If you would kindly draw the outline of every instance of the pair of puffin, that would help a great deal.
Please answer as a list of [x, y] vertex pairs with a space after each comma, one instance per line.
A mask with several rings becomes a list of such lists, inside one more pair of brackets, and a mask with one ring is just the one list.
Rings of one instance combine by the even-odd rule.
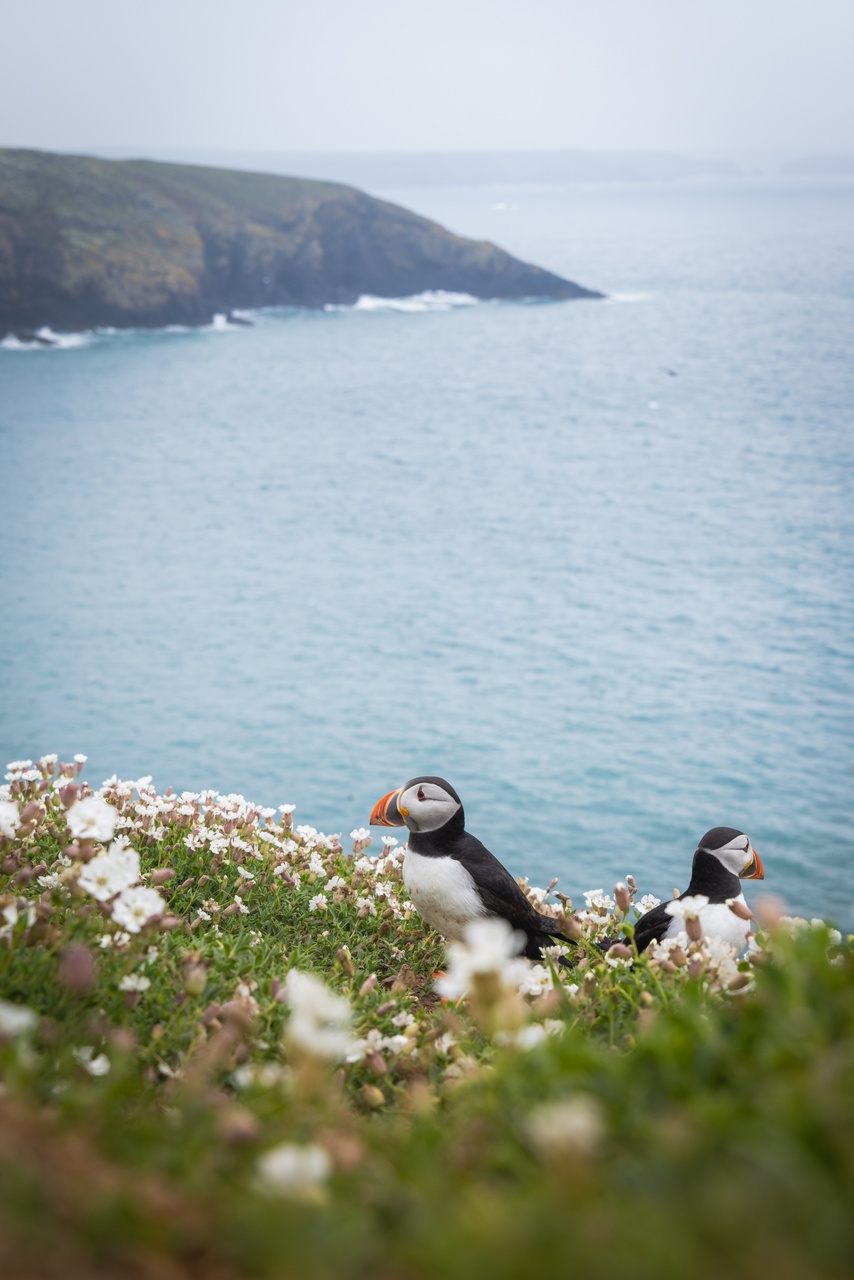
[[[563, 940], [557, 920], [536, 911], [511, 875], [486, 847], [466, 830], [463, 805], [455, 789], [441, 777], [425, 776], [413, 779], [380, 799], [371, 813], [371, 826], [406, 826], [410, 834], [403, 866], [403, 879], [411, 899], [427, 924], [450, 941], [463, 939], [466, 926], [476, 918], [501, 917], [525, 938], [524, 955], [531, 959], [542, 959], [543, 948]], [[698, 913], [704, 936], [717, 936], [741, 950], [746, 944], [748, 924], [728, 908], [728, 899], [744, 900], [740, 880], [765, 878], [761, 861], [744, 832], [720, 826], [705, 833], [694, 855], [690, 885], [680, 897], [704, 895], [709, 901]], [[669, 914], [664, 902], [638, 919], [633, 936], [639, 952], [654, 942], [678, 935], [684, 924], [679, 916]]]

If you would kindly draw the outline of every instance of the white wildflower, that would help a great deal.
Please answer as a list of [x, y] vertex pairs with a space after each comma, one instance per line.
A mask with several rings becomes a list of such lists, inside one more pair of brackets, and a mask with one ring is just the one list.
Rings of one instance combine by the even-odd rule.
[[453, 941], [448, 948], [448, 971], [435, 984], [436, 990], [442, 995], [455, 999], [467, 993], [478, 976], [496, 975], [506, 986], [519, 986], [526, 978], [527, 964], [519, 955], [525, 940], [523, 934], [513, 931], [506, 921], [496, 916], [472, 921], [465, 927], [465, 942]]
[[646, 894], [633, 904], [640, 915], [646, 914], [649, 911], [660, 904], [660, 899], [651, 894]]
[[155, 888], [138, 887], [124, 890], [112, 905], [112, 913], [113, 919], [131, 933], [138, 933], [151, 918], [162, 913], [166, 904]]
[[321, 980], [307, 973], [292, 968], [286, 977], [285, 990], [292, 1013], [286, 1029], [287, 1039], [301, 1051], [313, 1057], [334, 1061], [342, 1059], [352, 1046], [351, 1023], [351, 1010], [347, 1000], [334, 994]]
[[525, 967], [525, 971], [519, 985], [520, 994], [536, 997], [552, 989], [553, 985], [552, 973], [547, 967], [541, 964], [533, 964]]
[[149, 989], [151, 985], [150, 979], [144, 975], [139, 973], [133, 973], [124, 976], [119, 983], [119, 989], [126, 992], [143, 992]]
[[350, 831], [350, 839], [357, 841], [367, 840], [371, 838], [371, 833], [369, 829], [362, 828], [358, 828]]
[[709, 904], [709, 899], [706, 895], [699, 894], [686, 896], [670, 901], [665, 908], [666, 914], [673, 917], [679, 917], [688, 919], [699, 917], [700, 912]]
[[78, 764], [83, 765], [87, 762], [88, 758], [85, 754], [78, 753], [73, 756], [74, 763]]
[[329, 880], [327, 882], [325, 886], [326, 892], [338, 888], [346, 887], [347, 883], [345, 879], [340, 876], [336, 875]]
[[397, 846], [398, 842], [396, 837], [389, 835], [383, 835], [381, 838], [382, 843], [386, 848], [388, 850], [392, 850]]
[[325, 894], [319, 893], [309, 900], [309, 909], [311, 912], [328, 909], [328, 900]]
[[109, 1058], [103, 1053], [96, 1056], [93, 1046], [82, 1046], [73, 1050], [73, 1055], [77, 1061], [90, 1075], [97, 1077], [105, 1075], [109, 1072], [111, 1064]]
[[326, 1151], [316, 1144], [302, 1145], [283, 1143], [268, 1150], [259, 1157], [256, 1165], [258, 1184], [261, 1190], [297, 1199], [316, 1199], [332, 1171], [332, 1163]]
[[3, 800], [0, 803], [0, 835], [12, 840], [20, 825], [20, 813], [17, 804], [11, 801]]
[[120, 837], [113, 842], [108, 851], [92, 859], [82, 867], [78, 879], [78, 884], [85, 890], [100, 901], [107, 901], [123, 890], [128, 889], [140, 879], [140, 865], [139, 856], [135, 850], [130, 847], [125, 839]]
[[278, 806], [278, 810], [284, 815], [288, 815], [292, 814], [295, 810], [296, 806], [293, 804], [282, 804]]
[[542, 1024], [534, 1022], [522, 1027], [516, 1032], [505, 1031], [498, 1034], [497, 1038], [499, 1043], [505, 1047], [514, 1047], [526, 1051], [531, 1050], [546, 1038], [546, 1031]]
[[605, 1126], [602, 1108], [598, 1100], [588, 1095], [580, 1094], [572, 1098], [544, 1104], [532, 1111], [528, 1118], [526, 1126], [528, 1137], [535, 1149], [543, 1156], [589, 1156], [595, 1153], [604, 1135]]
[[602, 914], [613, 911], [615, 906], [614, 900], [601, 889], [585, 892], [584, 895], [588, 910], [592, 910]]
[[74, 803], [68, 811], [66, 817], [70, 833], [76, 839], [89, 839], [105, 842], [113, 837], [118, 812], [99, 795], [92, 795]]
[[21, 1035], [30, 1030], [36, 1023], [36, 1014], [26, 1006], [14, 1004], [0, 999], [0, 1038], [11, 1039]]
[[326, 878], [328, 873], [326, 868], [319, 854], [314, 850], [309, 857], [309, 872], [321, 878]]

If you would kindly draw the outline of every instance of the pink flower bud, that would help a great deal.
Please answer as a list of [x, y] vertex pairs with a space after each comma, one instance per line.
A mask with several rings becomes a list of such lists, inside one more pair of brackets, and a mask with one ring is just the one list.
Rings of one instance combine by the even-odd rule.
[[77, 799], [80, 789], [77, 783], [72, 782], [59, 789], [59, 794], [62, 805], [67, 810]]
[[359, 990], [359, 996], [365, 996], [369, 994], [373, 991], [377, 983], [377, 978], [375, 974], [371, 974], [362, 984]]
[[636, 892], [637, 888], [637, 883], [634, 877], [629, 874], [626, 878], [627, 885], [633, 896]]
[[161, 885], [173, 878], [176, 872], [171, 868], [162, 868], [152, 871], [150, 878], [152, 885]]
[[616, 903], [619, 909], [623, 914], [627, 914], [630, 910], [632, 899], [628, 888], [626, 884], [622, 882], [618, 882], [615, 886], [614, 891], [614, 895]]
[[633, 952], [629, 947], [622, 943], [614, 943], [608, 950], [607, 955], [622, 959], [629, 959], [633, 957]]
[[761, 928], [766, 930], [772, 929], [787, 912], [786, 906], [782, 899], [775, 895], [766, 892], [757, 899], [754, 915]]
[[752, 919], [752, 912], [745, 902], [740, 899], [728, 899], [726, 904], [731, 912], [740, 919], [747, 921]]
[[727, 989], [733, 991], [740, 990], [749, 985], [751, 978], [748, 973], [739, 972], [731, 979], [727, 985]]
[[387, 1065], [381, 1053], [374, 1052], [366, 1055], [364, 1062], [367, 1069], [374, 1075], [381, 1076], [387, 1074]]
[[87, 948], [79, 945], [71, 945], [64, 950], [60, 957], [58, 978], [61, 986], [70, 994], [76, 996], [86, 995], [94, 988], [96, 981], [96, 965], [94, 956]]
[[703, 935], [703, 931], [699, 916], [693, 915], [685, 915], [685, 929], [690, 941], [699, 942]]

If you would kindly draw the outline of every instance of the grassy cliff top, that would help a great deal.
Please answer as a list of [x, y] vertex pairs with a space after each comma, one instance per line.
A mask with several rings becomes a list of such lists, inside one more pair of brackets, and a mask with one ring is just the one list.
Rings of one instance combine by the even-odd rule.
[[[433, 977], [445, 949], [415, 913], [402, 885], [400, 846], [368, 850], [368, 833], [356, 828], [346, 844], [297, 823], [288, 810], [263, 810], [237, 795], [157, 793], [148, 780], [107, 782], [94, 797], [79, 781], [79, 770], [48, 757], [11, 766], [0, 799], [0, 1253], [4, 1275], [40, 1277], [467, 1277], [476, 1272], [508, 1278], [552, 1272], [668, 1277], [842, 1277], [853, 1248], [854, 966], [851, 944], [820, 922], [789, 922], [769, 903], [746, 960], [703, 938], [636, 957], [630, 944], [635, 907], [622, 914], [609, 895], [591, 894], [580, 910], [563, 900], [571, 969], [520, 962], [492, 938], [450, 952], [441, 1000]], [[626, 949], [606, 962], [595, 938], [623, 930]]]

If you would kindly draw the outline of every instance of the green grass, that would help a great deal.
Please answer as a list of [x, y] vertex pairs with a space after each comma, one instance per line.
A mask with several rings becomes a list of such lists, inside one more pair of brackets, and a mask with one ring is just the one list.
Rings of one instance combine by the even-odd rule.
[[[722, 980], [698, 953], [692, 969], [641, 959], [614, 969], [586, 936], [573, 950], [576, 968], [542, 979], [543, 993], [441, 1003], [432, 986], [445, 949], [408, 904], [395, 858], [378, 869], [311, 833], [297, 837], [250, 807], [175, 798], [108, 789], [144, 873], [175, 872], [161, 888], [165, 914], [119, 946], [100, 944], [117, 931], [109, 911], [74, 883], [82, 861], [58, 862], [71, 841], [63, 805], [47, 765], [41, 778], [15, 780], [11, 790], [19, 812], [37, 800], [39, 809], [0, 849], [0, 999], [34, 1011], [30, 1030], [0, 1039], [0, 1274], [18, 1277], [404, 1277], [647, 1276], [665, 1279], [848, 1277], [854, 1255], [854, 964], [851, 948], [820, 926], [791, 932], [773, 923], [757, 961]], [[291, 968], [314, 973], [352, 1008], [353, 1038], [384, 1038], [357, 1061], [321, 1063], [294, 1042], [281, 986]], [[258, 1160], [283, 1143], [323, 1149], [329, 1176], [278, 1191], [263, 1183]], [[42, 862], [63, 881], [54, 887], [29, 876]], [[254, 885], [230, 914], [243, 871], [253, 872]], [[334, 875], [325, 911], [309, 905]], [[147, 979], [135, 993], [119, 985], [134, 974]]]

